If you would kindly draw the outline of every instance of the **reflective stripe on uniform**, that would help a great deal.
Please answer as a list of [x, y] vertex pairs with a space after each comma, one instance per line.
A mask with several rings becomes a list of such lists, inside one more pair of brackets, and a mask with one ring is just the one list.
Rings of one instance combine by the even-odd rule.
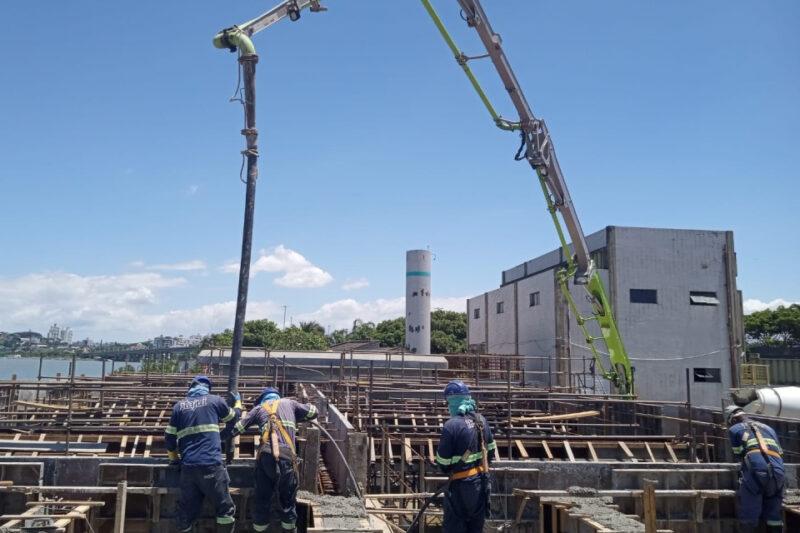
[[767, 526], [783, 526], [783, 521], [773, 521], [767, 520], [766, 522]]
[[[482, 450], [465, 456], [464, 455], [448, 458], [443, 458], [437, 452], [435, 459], [437, 463], [444, 465], [453, 465], [463, 461], [465, 464], [474, 462], [483, 458]], [[487, 446], [487, 450], [489, 449]]]
[[306, 421], [316, 416], [317, 412], [316, 408], [314, 405], [310, 405], [309, 411], [305, 417]]
[[262, 532], [267, 530], [269, 526], [267, 525], [258, 524], [254, 523], [253, 526], [253, 530], [257, 532]]
[[177, 435], [178, 431], [176, 427], [171, 425], [170, 425], [166, 427], [165, 432], [167, 434], [173, 435]]
[[241, 433], [245, 431], [245, 428], [242, 422], [240, 421], [241, 422], [237, 422], [234, 427], [237, 432]]
[[223, 516], [221, 517], [216, 517], [216, 523], [220, 525], [225, 525], [234, 523], [235, 521], [234, 517], [230, 516]]
[[234, 410], [235, 409], [229, 408], [229, 412], [228, 413], [222, 420], [223, 423], [226, 423], [235, 418], [236, 414]]
[[281, 525], [282, 529], [289, 530], [293, 530], [295, 527], [295, 523], [293, 522], [283, 522], [282, 520]]
[[493, 441], [489, 443], [488, 443], [486, 447], [487, 451], [491, 451], [496, 449], [497, 447], [496, 443], [497, 442]]
[[734, 454], [741, 454], [743, 451], [743, 447], [741, 446], [737, 446], [732, 448]]
[[199, 433], [208, 432], [215, 432], [219, 433], [219, 426], [216, 424], [204, 424], [200, 425], [188, 427], [177, 432], [177, 437], [179, 440], [184, 437], [195, 434]]

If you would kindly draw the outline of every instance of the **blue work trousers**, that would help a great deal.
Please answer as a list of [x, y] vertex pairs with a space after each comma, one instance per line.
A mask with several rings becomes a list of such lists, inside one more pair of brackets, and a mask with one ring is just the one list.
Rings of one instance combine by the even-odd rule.
[[452, 481], [445, 492], [444, 505], [444, 516], [443, 533], [481, 533], [489, 510], [488, 506], [490, 486], [487, 474], [480, 474], [475, 476], [461, 480]]
[[262, 451], [257, 460], [255, 476], [255, 504], [253, 509], [254, 525], [254, 531], [266, 531], [270, 522], [273, 497], [277, 494], [281, 529], [285, 531], [294, 531], [297, 519], [296, 504], [296, 495], [298, 487], [298, 480], [291, 460], [282, 457], [276, 462], [270, 451]]
[[189, 531], [202, 511], [204, 498], [210, 499], [214, 505], [217, 525], [226, 528], [233, 527], [235, 512], [235, 506], [229, 492], [230, 478], [224, 465], [186, 466], [182, 466], [180, 476], [180, 487], [181, 491], [177, 516], [179, 531]]
[[762, 520], [769, 526], [776, 527], [782, 525], [782, 504], [784, 488], [784, 476], [782, 471], [774, 471], [771, 476], [769, 472], [758, 470], [754, 471], [748, 470], [743, 470], [738, 492], [739, 514], [739, 521], [744, 526], [757, 526]]

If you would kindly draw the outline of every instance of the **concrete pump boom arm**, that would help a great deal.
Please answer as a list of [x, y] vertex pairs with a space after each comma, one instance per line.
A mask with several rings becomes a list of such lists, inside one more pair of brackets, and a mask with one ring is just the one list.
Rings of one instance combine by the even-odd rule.
[[[612, 309], [602, 281], [594, 266], [583, 231], [556, 156], [545, 121], [535, 116], [502, 48], [502, 39], [493, 30], [479, 0], [457, 0], [468, 26], [475, 29], [487, 53], [477, 57], [468, 57], [457, 47], [429, 0], [420, 0], [497, 126], [503, 130], [520, 132], [523, 141], [515, 159], [526, 159], [537, 175], [566, 260], [566, 266], [555, 273], [562, 292], [593, 356], [602, 376], [610, 381], [622, 395], [634, 394], [633, 370], [615, 322]], [[318, 0], [286, 0], [258, 17], [241, 25], [222, 30], [214, 38], [214, 45], [218, 48], [241, 49], [243, 54], [256, 52], [249, 37], [288, 16], [293, 21], [299, 20], [301, 9], [309, 8], [313, 12], [324, 11]], [[491, 60], [510, 97], [519, 117], [517, 122], [504, 119], [497, 113], [468, 65], [469, 60], [487, 58]], [[582, 316], [570, 291], [570, 281], [585, 288], [592, 309], [591, 316]], [[599, 340], [605, 344], [610, 367], [606, 369], [596, 344]], [[586, 324], [591, 321], [597, 321], [601, 336], [592, 336]], [[572, 244], [571, 249], [561, 225], [560, 214]]]

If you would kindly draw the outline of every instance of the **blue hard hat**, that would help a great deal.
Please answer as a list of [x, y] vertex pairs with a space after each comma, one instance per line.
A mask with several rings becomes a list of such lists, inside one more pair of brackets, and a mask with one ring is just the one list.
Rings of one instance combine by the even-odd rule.
[[212, 383], [209, 377], [205, 375], [196, 375], [193, 379], [190, 385], [190, 388], [198, 384], [202, 384], [206, 385], [210, 390], [212, 386]]
[[447, 384], [444, 390], [444, 396], [447, 397], [453, 395], [469, 395], [470, 393], [468, 386], [463, 382], [459, 380], [453, 380]]
[[279, 395], [279, 392], [277, 388], [269, 386], [263, 389], [256, 400], [254, 405], [258, 405], [262, 403], [265, 397], [270, 394], [274, 394]]

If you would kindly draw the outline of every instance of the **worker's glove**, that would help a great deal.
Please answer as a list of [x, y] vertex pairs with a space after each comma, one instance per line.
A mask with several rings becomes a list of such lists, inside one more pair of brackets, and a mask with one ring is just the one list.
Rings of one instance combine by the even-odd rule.
[[180, 460], [179, 453], [176, 451], [168, 451], [169, 465], [172, 466], [176, 466], [180, 465]]
[[229, 393], [230, 395], [230, 403], [232, 403], [232, 408], [242, 410], [242, 402], [240, 393], [237, 391], [233, 391]]

